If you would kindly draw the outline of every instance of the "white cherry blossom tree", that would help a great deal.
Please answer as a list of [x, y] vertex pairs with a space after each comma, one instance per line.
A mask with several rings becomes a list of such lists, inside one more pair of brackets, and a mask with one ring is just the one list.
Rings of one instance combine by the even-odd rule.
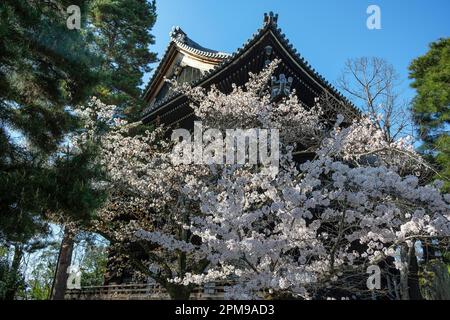
[[[407, 139], [389, 142], [368, 117], [326, 119], [328, 104], [320, 101], [312, 107], [304, 106], [294, 93], [276, 102], [271, 99], [267, 85], [278, 64], [276, 60], [258, 75], [251, 75], [248, 83], [226, 95], [213, 87], [208, 90], [183, 86], [175, 88], [191, 98], [191, 106], [206, 128], [215, 128], [223, 132], [228, 129], [275, 128], [280, 130], [280, 166], [276, 173], [270, 166], [243, 164], [175, 164], [171, 157], [174, 143], [165, 138], [166, 129], [160, 127], [142, 134], [131, 134], [136, 125], [116, 120], [111, 131], [99, 138], [103, 151], [102, 162], [110, 174], [110, 184], [115, 194], [101, 212], [97, 228], [120, 243], [134, 244], [146, 249], [145, 258], [134, 258], [136, 268], [165, 286], [174, 298], [188, 297], [193, 286], [218, 281], [227, 281], [227, 296], [231, 298], [265, 298], [285, 295], [303, 298], [323, 298], [334, 288], [342, 289], [345, 293], [363, 298], [369, 294], [365, 284], [367, 266], [393, 262], [392, 266], [402, 274], [400, 284], [403, 299], [408, 297], [409, 262], [415, 255], [414, 246], [418, 240], [432, 239], [443, 244], [448, 243], [450, 232], [450, 196], [441, 194], [439, 183], [425, 185], [417, 176], [426, 170], [426, 164], [415, 152]], [[315, 152], [316, 158], [301, 164], [295, 162], [292, 153], [299, 147]], [[126, 259], [134, 259], [130, 250]]]

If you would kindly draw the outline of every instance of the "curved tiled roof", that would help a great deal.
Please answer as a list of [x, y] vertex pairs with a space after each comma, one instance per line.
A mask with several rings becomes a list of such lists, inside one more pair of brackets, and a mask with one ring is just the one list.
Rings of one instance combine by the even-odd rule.
[[[269, 15], [265, 14], [264, 19], [264, 26], [256, 31], [246, 42], [233, 53], [223, 60], [212, 69], [204, 73], [202, 77], [191, 83], [192, 86], [200, 85], [210, 77], [218, 73], [236, 60], [239, 56], [253, 45], [263, 35], [270, 30], [274, 35], [284, 46], [295, 60], [312, 78], [316, 79], [319, 84], [332, 94], [333, 97], [337, 98], [341, 101], [350, 106], [358, 113], [359, 113], [358, 109], [330, 83], [309, 64], [297, 51], [289, 41], [286, 36], [278, 26], [277, 21], [278, 15], [274, 15], [271, 11]], [[183, 94], [174, 92], [168, 95], [143, 112], [143, 118], [149, 115], [154, 111], [168, 102]], [[160, 66], [164, 63], [162, 60]], [[166, 52], [167, 54], [170, 44]], [[153, 81], [153, 78], [150, 83]]]
[[144, 97], [149, 90], [160, 72], [162, 67], [165, 63], [168, 58], [168, 54], [170, 50], [174, 45], [184, 50], [193, 54], [202, 56], [208, 58], [222, 60], [227, 58], [231, 55], [228, 53], [221, 52], [203, 47], [188, 37], [184, 31], [178, 26], [174, 26], [170, 34], [170, 41], [165, 50], [163, 56], [148, 83], [144, 90]]
[[180, 27], [176, 26], [177, 27], [173, 27], [171, 33], [170, 32], [171, 41], [177, 44], [181, 48], [192, 53], [200, 55], [205, 57], [223, 59], [227, 58], [231, 55], [228, 53], [221, 52], [203, 47], [188, 37], [184, 31]]

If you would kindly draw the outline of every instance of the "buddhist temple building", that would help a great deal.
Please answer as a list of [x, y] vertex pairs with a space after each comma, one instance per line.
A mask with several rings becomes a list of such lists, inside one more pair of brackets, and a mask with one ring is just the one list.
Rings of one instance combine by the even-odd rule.
[[[278, 15], [272, 13], [264, 14], [263, 25], [249, 40], [233, 53], [226, 53], [206, 48], [194, 41], [179, 27], [174, 27], [170, 33], [170, 41], [143, 94], [147, 106], [142, 115], [142, 122], [148, 124], [163, 124], [172, 128], [182, 128], [191, 129], [196, 118], [186, 96], [172, 90], [166, 79], [171, 79], [181, 83], [189, 83], [193, 86], [200, 86], [206, 89], [214, 85], [224, 93], [231, 92], [233, 83], [239, 86], [245, 84], [249, 79], [249, 73], [260, 73], [274, 58], [280, 61], [269, 85], [272, 98], [276, 99], [290, 94], [294, 90], [300, 101], [307, 106], [314, 106], [317, 98], [325, 96], [332, 101], [333, 108], [324, 111], [330, 114], [330, 119], [336, 119], [338, 114], [344, 115], [344, 121], [348, 122], [359, 113], [355, 107], [313, 68], [309, 64], [295, 49], [278, 26]], [[119, 275], [115, 273], [114, 266], [108, 265], [109, 274], [105, 276], [105, 285], [119, 286], [113, 292], [122, 291], [139, 295], [145, 290], [138, 285], [127, 287], [127, 283], [131, 283], [133, 270], [126, 270]], [[108, 295], [108, 291], [103, 288], [97, 288], [92, 292], [81, 292], [70, 291], [74, 298], [79, 298], [85, 293], [90, 297]], [[295, 160], [307, 159], [315, 154], [303, 154]]]
[[313, 106], [316, 98], [325, 95], [334, 102], [335, 108], [325, 111], [336, 114], [343, 114], [348, 119], [359, 113], [356, 108], [313, 68], [309, 64], [295, 49], [278, 26], [278, 15], [271, 12], [264, 15], [263, 26], [244, 44], [232, 54], [209, 49], [200, 45], [193, 40], [179, 27], [174, 27], [170, 34], [170, 42], [144, 92], [144, 98], [147, 104], [142, 119], [143, 123], [153, 123], [157, 122], [175, 128], [181, 127], [190, 129], [195, 118], [187, 97], [171, 90], [170, 85], [165, 79], [171, 79], [181, 83], [187, 82], [194, 86], [200, 86], [206, 88], [214, 85], [223, 92], [231, 92], [232, 84], [241, 85], [245, 84], [249, 78], [249, 72], [258, 73], [273, 59], [279, 59], [280, 63], [270, 84], [273, 98], [289, 94], [294, 89], [300, 101], [308, 106]]

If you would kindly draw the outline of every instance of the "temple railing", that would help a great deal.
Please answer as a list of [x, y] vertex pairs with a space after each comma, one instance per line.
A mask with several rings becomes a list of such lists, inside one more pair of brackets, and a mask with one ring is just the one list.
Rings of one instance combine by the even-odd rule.
[[[96, 286], [84, 287], [80, 289], [71, 289], [66, 291], [65, 298], [67, 300], [159, 300], [170, 299], [169, 295], [164, 288], [157, 284], [121, 284], [119, 285]], [[191, 293], [190, 299], [197, 300], [219, 300], [224, 299], [224, 284], [210, 284], [202, 287], [195, 287]]]

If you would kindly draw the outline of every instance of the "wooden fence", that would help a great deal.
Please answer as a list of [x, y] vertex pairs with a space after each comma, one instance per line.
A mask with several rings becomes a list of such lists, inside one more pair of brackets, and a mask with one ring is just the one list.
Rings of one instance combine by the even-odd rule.
[[[166, 290], [157, 284], [123, 284], [119, 285], [97, 286], [83, 287], [80, 289], [71, 289], [66, 291], [65, 299], [70, 300], [157, 300], [170, 299], [170, 298]], [[197, 287], [191, 292], [190, 299], [197, 300], [219, 300], [224, 299], [224, 285], [218, 285], [213, 283], [201, 287]]]

